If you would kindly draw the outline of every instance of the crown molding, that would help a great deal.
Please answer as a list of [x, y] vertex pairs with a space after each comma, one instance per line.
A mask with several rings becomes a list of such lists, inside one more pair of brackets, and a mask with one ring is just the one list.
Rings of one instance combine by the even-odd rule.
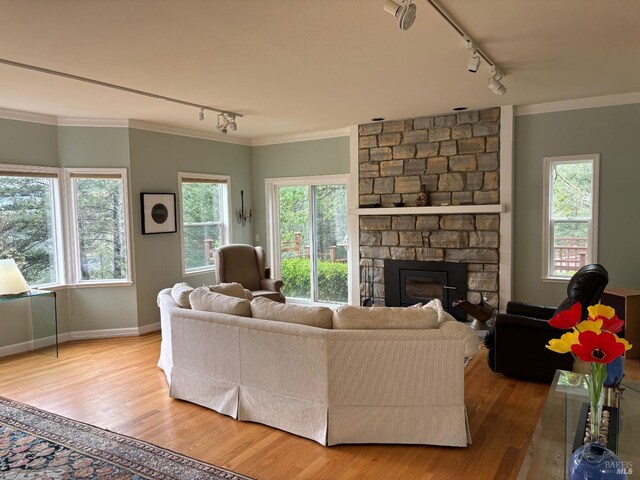
[[288, 143], [323, 139], [350, 136], [350, 127], [337, 129], [303, 133], [275, 136], [254, 138], [251, 142], [251, 146], [261, 146]]
[[0, 118], [4, 119], [21, 121], [51, 125], [57, 125], [57, 117], [55, 116], [31, 112], [16, 110], [5, 108], [0, 108]]
[[211, 132], [207, 132], [166, 125], [158, 124], [137, 120], [129, 120], [129, 128], [169, 134], [188, 137], [222, 142], [248, 146], [251, 146], [251, 139], [244, 137], [235, 137]]
[[128, 128], [130, 122], [128, 119], [106, 118], [73, 117], [57, 117], [57, 126], [64, 126], [87, 127], [105, 127]]
[[640, 103], [640, 92], [627, 93], [595, 97], [575, 99], [553, 102], [516, 106], [515, 111], [516, 116], [530, 115], [555, 112], [602, 107], [622, 105]]

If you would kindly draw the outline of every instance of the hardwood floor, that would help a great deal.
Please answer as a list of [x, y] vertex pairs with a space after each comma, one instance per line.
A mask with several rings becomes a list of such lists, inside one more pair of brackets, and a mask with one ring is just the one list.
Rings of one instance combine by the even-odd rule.
[[[341, 479], [426, 479], [507, 479], [516, 478], [548, 389], [547, 385], [516, 380], [492, 373], [486, 365], [486, 351], [480, 352], [466, 369], [465, 393], [473, 444], [466, 448], [447, 448], [426, 446], [370, 445], [344, 445], [329, 447], [262, 425], [237, 421], [199, 406], [170, 398], [163, 372], [156, 367], [160, 340], [159, 333], [136, 338], [84, 341], [62, 344], [60, 358], [29, 354], [0, 359], [0, 395], [87, 423], [131, 436], [258, 479]], [[640, 379], [638, 361], [627, 362], [627, 375]]]

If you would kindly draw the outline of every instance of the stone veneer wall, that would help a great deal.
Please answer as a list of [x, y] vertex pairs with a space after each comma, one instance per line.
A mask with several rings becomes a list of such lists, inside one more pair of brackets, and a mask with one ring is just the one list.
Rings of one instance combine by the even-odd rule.
[[[425, 184], [430, 195], [431, 205], [499, 204], [499, 156], [500, 108], [359, 125], [359, 205], [363, 206], [379, 203], [384, 207], [392, 207], [394, 202], [405, 202], [406, 206], [414, 206], [421, 184]], [[468, 299], [476, 304], [483, 295], [491, 305], [498, 306], [499, 214], [429, 215], [394, 215], [365, 215], [359, 218], [360, 238], [361, 297], [369, 296], [371, 287], [364, 286], [367, 279], [366, 267], [372, 267], [374, 303], [384, 304], [384, 278], [383, 263], [384, 259], [462, 262], [468, 264]]]

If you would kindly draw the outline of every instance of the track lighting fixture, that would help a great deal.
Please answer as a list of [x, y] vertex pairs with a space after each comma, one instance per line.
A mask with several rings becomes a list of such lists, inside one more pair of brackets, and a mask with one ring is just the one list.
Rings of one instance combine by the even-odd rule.
[[402, 30], [408, 30], [414, 22], [416, 17], [416, 7], [412, 0], [401, 0], [401, 4], [393, 0], [387, 0], [384, 6], [384, 10], [388, 13], [396, 17], [398, 23], [398, 27]]
[[472, 53], [468, 62], [468, 71], [472, 73], [476, 73], [478, 71], [481, 61], [480, 57], [475, 46], [471, 40], [467, 40], [467, 49]]
[[489, 79], [488, 87], [494, 94], [499, 95], [503, 95], [507, 91], [506, 87], [499, 81], [503, 78], [503, 75], [499, 69], [494, 65], [491, 70], [492, 71], [492, 75]]
[[[227, 111], [211, 106], [206, 106], [188, 101], [149, 92], [86, 77], [29, 64], [18, 62], [8, 59], [0, 58], [0, 64], [45, 74], [82, 82], [102, 87], [113, 89], [132, 94], [169, 102], [180, 105], [199, 109], [199, 113], [198, 117], [200, 121], [204, 121], [204, 114], [205, 110], [213, 112], [220, 112], [219, 119], [221, 115], [228, 119], [224, 126], [225, 134], [228, 126], [234, 132], [237, 128], [235, 121], [236, 117], [242, 117], [242, 114]], [[220, 119], [218, 122], [218, 129], [222, 131], [220, 128]]]
[[236, 115], [231, 113], [220, 113], [217, 117], [217, 125], [216, 127], [219, 132], [226, 135], [230, 129], [232, 131], [237, 131]]
[[[458, 35], [462, 37], [471, 54], [467, 66], [469, 72], [475, 73], [478, 71], [482, 61], [491, 67], [492, 75], [489, 79], [489, 87], [491, 91], [497, 95], [503, 95], [507, 90], [505, 86], [500, 81], [504, 75], [494, 60], [477, 44], [448, 12], [440, 5], [438, 0], [425, 0]], [[387, 0], [384, 6], [384, 10], [388, 13], [395, 16], [397, 20], [399, 28], [403, 30], [409, 29], [415, 21], [416, 13], [416, 7], [412, 0]]]

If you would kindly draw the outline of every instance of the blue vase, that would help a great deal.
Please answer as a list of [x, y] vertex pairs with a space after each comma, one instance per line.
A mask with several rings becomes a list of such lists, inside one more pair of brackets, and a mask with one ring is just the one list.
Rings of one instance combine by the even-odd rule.
[[608, 364], [606, 366], [608, 375], [603, 385], [609, 387], [613, 386], [617, 386], [621, 381], [624, 375], [624, 357], [620, 356]]
[[615, 453], [598, 443], [588, 443], [578, 448], [573, 454], [569, 463], [568, 470], [570, 480], [627, 480], [626, 466]]

